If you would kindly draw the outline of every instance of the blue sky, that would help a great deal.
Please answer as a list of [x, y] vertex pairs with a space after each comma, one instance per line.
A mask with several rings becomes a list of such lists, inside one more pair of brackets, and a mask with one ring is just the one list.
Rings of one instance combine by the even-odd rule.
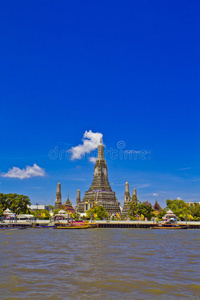
[[[45, 203], [50, 204], [54, 203], [57, 181], [61, 180], [63, 201], [69, 196], [74, 204], [77, 190], [80, 187], [82, 197], [91, 184], [94, 164], [87, 159], [70, 160], [63, 155], [53, 160], [48, 156], [55, 148], [60, 153], [82, 143], [83, 134], [89, 130], [103, 134], [103, 140], [107, 150], [114, 149], [119, 151], [118, 145], [123, 145], [123, 150], [146, 151], [145, 159], [113, 159], [108, 155], [107, 160], [109, 179], [120, 202], [123, 203], [123, 198], [125, 181], [129, 181], [131, 193], [135, 185], [138, 191], [138, 198], [142, 201], [150, 200], [153, 204], [156, 198], [163, 207], [167, 198], [173, 199], [179, 197], [188, 201], [200, 201], [200, 169], [199, 165], [200, 142], [199, 100], [200, 90], [200, 63], [199, 59], [200, 45], [200, 5], [198, 1], [122, 1], [24, 1], [7, 1], [1, 3], [0, 17], [1, 33], [1, 51], [0, 96], [1, 102], [0, 133], [1, 137], [0, 158], [0, 191], [4, 193], [18, 193], [28, 195], [33, 203]], [[2, 176], [14, 167], [24, 169], [35, 164], [40, 167], [39, 176], [22, 179]]]

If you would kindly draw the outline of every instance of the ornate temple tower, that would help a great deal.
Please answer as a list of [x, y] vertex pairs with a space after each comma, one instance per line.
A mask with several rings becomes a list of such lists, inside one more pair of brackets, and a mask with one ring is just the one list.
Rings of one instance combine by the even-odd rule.
[[81, 202], [81, 198], [80, 189], [78, 189], [77, 192], [76, 204], [75, 209], [77, 212], [78, 207]]
[[58, 182], [57, 187], [56, 197], [54, 209], [59, 209], [60, 208], [62, 204], [61, 197], [61, 186], [60, 182]]
[[89, 209], [96, 203], [97, 205], [101, 205], [105, 208], [108, 213], [120, 213], [120, 206], [115, 194], [115, 193], [111, 188], [108, 180], [108, 176], [106, 160], [104, 158], [104, 146], [102, 142], [102, 139], [100, 139], [100, 143], [98, 147], [98, 156], [95, 164], [92, 184], [91, 185], [88, 191], [86, 191], [83, 200], [79, 203], [77, 211], [81, 213], [85, 212]]
[[137, 192], [135, 186], [134, 188], [132, 197], [132, 201], [136, 202], [137, 204], [138, 201], [137, 196]]
[[130, 195], [129, 189], [129, 185], [128, 181], [126, 181], [125, 186], [124, 202], [123, 210], [122, 211], [122, 215], [127, 215], [129, 209], [129, 205], [131, 201], [130, 198], [131, 198]]
[[129, 185], [128, 181], [126, 181], [125, 186], [124, 203], [125, 202], [130, 202], [130, 198]]

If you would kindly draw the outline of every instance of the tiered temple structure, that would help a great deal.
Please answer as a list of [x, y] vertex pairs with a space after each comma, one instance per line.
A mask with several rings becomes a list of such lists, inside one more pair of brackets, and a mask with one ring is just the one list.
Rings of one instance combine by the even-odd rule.
[[129, 190], [129, 185], [128, 180], [125, 184], [125, 189], [124, 200], [124, 204], [122, 212], [122, 215], [125, 216], [128, 214], [129, 209], [129, 205], [133, 202], [137, 203], [138, 201], [137, 197], [137, 193], [136, 188], [134, 188], [132, 198], [131, 198]]
[[81, 202], [81, 198], [80, 189], [77, 190], [77, 194], [76, 203], [75, 210], [77, 210], [79, 205]]
[[56, 197], [54, 209], [59, 209], [60, 208], [62, 204], [61, 197], [61, 186], [60, 182], [58, 182], [57, 187]]
[[153, 207], [155, 211], [159, 211], [162, 210], [162, 209], [158, 202], [157, 203], [157, 199]]
[[137, 196], [137, 192], [135, 186], [134, 188], [132, 197], [132, 201], [136, 202], [137, 204], [138, 201]]
[[129, 185], [128, 181], [126, 181], [125, 186], [124, 202], [123, 210], [122, 211], [122, 215], [126, 215], [128, 214], [129, 206], [131, 202], [131, 199], [129, 189]]
[[162, 209], [158, 202], [157, 203], [157, 199], [153, 207], [154, 211], [153, 213], [157, 216]]
[[71, 202], [69, 198], [69, 194], [68, 197], [65, 203], [62, 205], [62, 209], [64, 209], [67, 213], [72, 214], [70, 213], [74, 214], [75, 212], [75, 211], [74, 207], [73, 207]]
[[[107, 212], [111, 214], [116, 213], [120, 213], [120, 204], [117, 199], [115, 193], [111, 188], [108, 180], [108, 176], [106, 160], [104, 158], [104, 146], [101, 138], [98, 148], [98, 156], [95, 164], [94, 171], [93, 180], [91, 185], [88, 191], [85, 192], [85, 195], [82, 201], [78, 202], [77, 203], [77, 211], [81, 213], [84, 213], [94, 205], [94, 204], [103, 206], [106, 210]], [[78, 192], [77, 194], [77, 199], [78, 197]]]
[[65, 203], [63, 204], [66, 205], [71, 205], [72, 207], [72, 204], [70, 200], [69, 199], [69, 194], [68, 197]]

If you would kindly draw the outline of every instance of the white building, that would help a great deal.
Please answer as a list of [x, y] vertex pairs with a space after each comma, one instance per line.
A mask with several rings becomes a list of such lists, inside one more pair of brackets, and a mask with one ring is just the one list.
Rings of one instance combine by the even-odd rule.
[[31, 210], [30, 211], [42, 210], [46, 210], [50, 211], [51, 210], [49, 206], [50, 205], [35, 204], [37, 205], [31, 205], [27, 207]]

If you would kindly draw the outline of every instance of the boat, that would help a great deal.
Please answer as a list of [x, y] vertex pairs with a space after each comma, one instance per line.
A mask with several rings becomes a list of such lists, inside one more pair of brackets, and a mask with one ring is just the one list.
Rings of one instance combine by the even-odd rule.
[[186, 229], [189, 227], [186, 225], [180, 225], [176, 222], [178, 221], [172, 220], [170, 218], [170, 220], [160, 223], [158, 223], [155, 225], [149, 228], [154, 229], [170, 229], [174, 230], [181, 229]]
[[96, 228], [97, 226], [98, 225], [94, 223], [90, 223], [76, 222], [78, 223], [74, 222], [76, 223], [70, 223], [65, 225], [63, 224], [55, 224], [55, 225], [54, 229], [87, 229]]
[[154, 229], [170, 229], [174, 230], [181, 229], [186, 229], [189, 227], [186, 225], [179, 225], [177, 222], [177, 218], [173, 211], [169, 210], [168, 210], [166, 214], [163, 218], [163, 222], [160, 222], [149, 228]]
[[34, 230], [36, 228], [54, 228], [55, 226], [54, 225], [50, 226], [46, 225], [37, 225], [33, 226]]
[[173, 225], [167, 224], [165, 225], [163, 224], [159, 226], [153, 226], [149, 228], [152, 229], [166, 229], [170, 230], [168, 229], [175, 230], [182, 229], [186, 229], [189, 227], [186, 225], [180, 225], [182, 226], [178, 225]]
[[10, 227], [6, 226], [8, 227], [1, 227], [0, 230], [23, 230], [28, 228], [26, 227]]

